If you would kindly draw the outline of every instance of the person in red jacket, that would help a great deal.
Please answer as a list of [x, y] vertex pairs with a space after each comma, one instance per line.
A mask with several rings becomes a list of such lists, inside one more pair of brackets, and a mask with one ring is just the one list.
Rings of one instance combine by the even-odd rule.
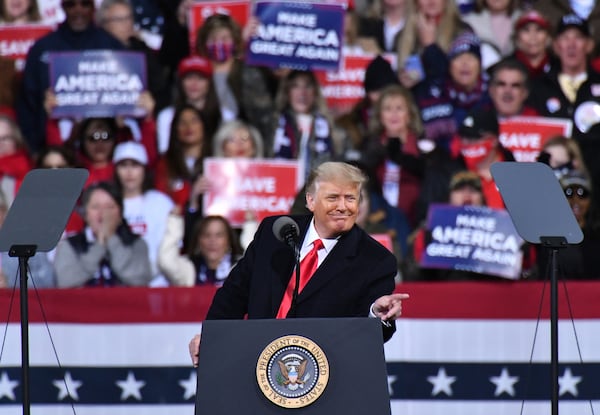
[[13, 201], [20, 186], [25, 176], [32, 167], [32, 165], [23, 136], [18, 126], [12, 118], [4, 114], [0, 114], [0, 188], [4, 192], [9, 206]]
[[78, 164], [89, 170], [89, 176], [85, 185], [86, 189], [89, 185], [99, 182], [112, 180], [114, 173], [114, 165], [112, 161], [113, 151], [117, 141], [117, 133], [118, 129], [114, 118], [87, 118], [77, 125], [67, 143], [73, 148], [76, 154]]
[[169, 196], [181, 210], [188, 208], [195, 212], [201, 209], [200, 197], [211, 185], [202, 173], [204, 158], [212, 155], [210, 138], [205, 137], [205, 123], [202, 113], [192, 105], [186, 104], [175, 112], [171, 128], [169, 144], [167, 151], [157, 162], [154, 187]]

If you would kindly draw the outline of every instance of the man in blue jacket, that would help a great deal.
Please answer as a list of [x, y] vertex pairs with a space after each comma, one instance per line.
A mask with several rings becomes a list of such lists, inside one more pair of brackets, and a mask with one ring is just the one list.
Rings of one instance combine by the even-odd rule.
[[57, 29], [36, 41], [28, 53], [22, 81], [22, 92], [17, 103], [17, 114], [19, 125], [27, 141], [31, 152], [34, 156], [42, 150], [45, 144], [45, 128], [47, 116], [43, 105], [46, 91], [49, 87], [48, 52], [96, 50], [103, 49], [121, 50], [123, 47], [120, 42], [105, 31], [94, 24], [94, 15], [95, 9], [94, 0], [62, 0], [61, 6], [66, 16], [65, 21], [59, 25]]

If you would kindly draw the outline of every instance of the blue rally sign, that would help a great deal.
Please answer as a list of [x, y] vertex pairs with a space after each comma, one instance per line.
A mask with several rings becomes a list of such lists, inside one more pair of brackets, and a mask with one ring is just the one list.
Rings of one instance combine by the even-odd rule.
[[75, 52], [58, 52], [49, 54], [50, 77], [51, 87], [56, 97], [57, 105], [53, 110], [51, 116], [55, 118], [70, 117], [74, 118], [127, 116], [140, 117], [146, 115], [144, 110], [136, 106], [141, 93], [147, 88], [145, 56], [139, 52], [130, 52], [102, 50]]
[[287, 2], [257, 2], [254, 13], [260, 23], [255, 34], [249, 42], [246, 61], [253, 65], [260, 65], [276, 68], [287, 68], [305, 70], [339, 70], [343, 37], [343, 28], [344, 10], [342, 4], [326, 4]]
[[421, 263], [421, 267], [462, 270], [498, 276], [510, 279], [517, 279], [521, 271], [523, 255], [521, 249], [523, 241], [517, 232], [507, 211], [500, 209], [469, 206], [460, 207], [448, 205], [432, 205], [429, 210], [427, 221], [427, 228], [431, 236], [427, 243]]

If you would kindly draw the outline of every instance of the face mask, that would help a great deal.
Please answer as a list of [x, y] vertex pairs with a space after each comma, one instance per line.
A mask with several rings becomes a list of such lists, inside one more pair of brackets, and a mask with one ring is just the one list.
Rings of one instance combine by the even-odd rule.
[[572, 161], [569, 161], [569, 162], [553, 168], [552, 169], [556, 177], [559, 179], [567, 173], [575, 169], [574, 168]]
[[485, 160], [493, 149], [495, 145], [495, 141], [492, 137], [488, 139], [480, 140], [472, 144], [462, 144], [461, 153], [465, 161], [466, 166], [468, 170], [473, 171], [477, 171], [479, 164]]
[[233, 51], [234, 47], [233, 42], [210, 42], [206, 44], [208, 58], [213, 61], [221, 63], [226, 61], [233, 56]]

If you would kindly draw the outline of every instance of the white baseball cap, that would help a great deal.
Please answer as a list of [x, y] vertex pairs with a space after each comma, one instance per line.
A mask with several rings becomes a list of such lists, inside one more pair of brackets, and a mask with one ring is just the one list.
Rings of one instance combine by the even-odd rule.
[[118, 144], [115, 148], [113, 156], [113, 162], [116, 164], [124, 160], [133, 160], [143, 165], [148, 165], [148, 158], [147, 153], [145, 147], [141, 144], [137, 142], [133, 141], [127, 141]]

